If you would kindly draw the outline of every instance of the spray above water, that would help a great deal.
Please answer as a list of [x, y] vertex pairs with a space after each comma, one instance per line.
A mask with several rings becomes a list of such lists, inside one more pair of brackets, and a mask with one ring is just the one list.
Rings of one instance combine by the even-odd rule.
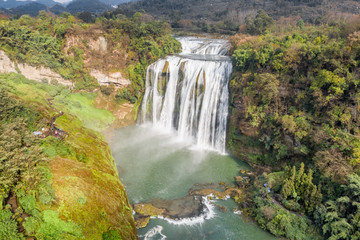
[[167, 238], [163, 233], [162, 235], [163, 227], [159, 225], [157, 225], [157, 226], [151, 229], [145, 234], [144, 239], [145, 240], [165, 240]]
[[181, 137], [192, 137], [196, 146], [202, 149], [208, 149], [217, 151], [221, 153], [225, 153], [226, 134], [227, 124], [229, 95], [228, 84], [232, 69], [231, 59], [226, 55], [229, 49], [229, 43], [224, 40], [192, 38], [194, 37], [178, 38], [182, 45], [182, 53], [164, 58], [149, 66], [147, 70], [146, 83], [146, 88], [142, 104], [140, 118], [141, 123], [151, 123], [155, 126], [170, 130], [176, 129], [177, 134]]
[[179, 219], [172, 219], [159, 216], [157, 218], [165, 220], [171, 224], [178, 225], [185, 225], [192, 226], [197, 224], [201, 224], [205, 222], [205, 220], [207, 220], [211, 219], [215, 217], [215, 207], [210, 199], [214, 199], [214, 195], [210, 194], [212, 195], [202, 197], [202, 202], [204, 205], [204, 212], [199, 216], [192, 217]]

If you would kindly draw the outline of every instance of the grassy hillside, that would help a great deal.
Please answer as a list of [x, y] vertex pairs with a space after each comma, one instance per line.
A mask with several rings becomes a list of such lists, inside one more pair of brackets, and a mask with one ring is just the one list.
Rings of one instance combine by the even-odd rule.
[[[0, 207], [1, 224], [0, 239], [22, 239], [33, 236], [39, 239], [101, 239], [106, 235], [119, 236], [111, 239], [136, 239], [136, 231], [132, 214], [131, 206], [128, 201], [125, 190], [119, 179], [109, 147], [102, 135], [84, 125], [88, 121], [93, 123], [87, 126], [97, 129], [113, 121], [114, 117], [110, 112], [95, 108], [95, 101], [90, 101], [93, 97], [70, 92], [64, 87], [30, 81], [17, 74], [8, 75], [0, 74], [2, 104], [1, 108], [1, 148], [2, 156]], [[45, 138], [34, 137], [32, 132], [47, 128], [59, 111], [63, 110], [64, 114], [56, 119], [55, 126], [69, 133], [63, 139], [53, 134]], [[48, 99], [53, 99], [51, 106]], [[77, 108], [68, 107], [77, 105]]]

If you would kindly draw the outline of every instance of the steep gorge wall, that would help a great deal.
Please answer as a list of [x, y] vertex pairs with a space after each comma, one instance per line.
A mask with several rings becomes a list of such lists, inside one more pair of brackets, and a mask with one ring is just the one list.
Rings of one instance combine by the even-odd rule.
[[124, 72], [127, 65], [126, 63], [127, 57], [125, 49], [121, 48], [121, 42], [109, 41], [107, 40], [103, 31], [96, 29], [97, 30], [79, 31], [75, 33], [69, 33], [66, 37], [66, 41], [64, 49], [65, 54], [71, 55], [74, 48], [80, 49], [83, 53], [83, 59], [85, 68], [89, 69], [90, 75], [96, 79], [100, 85], [106, 85], [113, 84], [118, 87], [125, 87], [132, 83], [130, 80], [124, 77], [122, 72]]
[[49, 83], [54, 80], [56, 80], [56, 82], [66, 86], [73, 86], [73, 83], [71, 81], [63, 79], [59, 74], [53, 71], [49, 68], [41, 66], [39, 67], [34, 67], [29, 65], [25, 63], [19, 63], [19, 64], [12, 61], [11, 60], [6, 54], [3, 50], [0, 50], [0, 73], [19, 73], [23, 75], [27, 78], [33, 80], [41, 82], [45, 82]]
[[[106, 85], [113, 84], [117, 87], [125, 87], [132, 83], [131, 81], [123, 76], [122, 72], [125, 68], [126, 57], [124, 51], [114, 49], [114, 46], [111, 46], [106, 39], [103, 32], [94, 31], [90, 39], [86, 33], [75, 35], [70, 34], [67, 38], [64, 50], [67, 54], [72, 54], [71, 51], [75, 48], [81, 49], [83, 52], [84, 65], [89, 71], [90, 75], [96, 79], [99, 85]], [[74, 83], [65, 79], [59, 74], [47, 67], [41, 66], [36, 67], [28, 64], [15, 62], [10, 59], [3, 50], [0, 50], [0, 73], [19, 73], [23, 75], [27, 78], [35, 81], [51, 83], [53, 81], [66, 86], [74, 87]]]

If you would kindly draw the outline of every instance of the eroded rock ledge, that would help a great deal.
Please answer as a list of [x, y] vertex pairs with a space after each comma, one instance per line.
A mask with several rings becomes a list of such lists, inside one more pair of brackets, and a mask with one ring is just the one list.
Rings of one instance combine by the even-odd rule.
[[27, 78], [31, 80], [40, 81], [42, 82], [47, 81], [47, 83], [50, 83], [55, 80], [58, 83], [67, 86], [73, 86], [72, 82], [63, 78], [57, 73], [48, 68], [42, 66], [38, 67], [34, 67], [24, 63], [18, 64], [12, 61], [11, 60], [6, 54], [3, 50], [0, 50], [0, 73], [18, 73], [23, 75]]
[[[205, 213], [207, 210], [206, 206], [203, 200], [203, 196], [209, 199], [214, 198], [226, 200], [229, 196], [236, 200], [240, 199], [242, 191], [236, 187], [230, 187], [224, 184], [218, 183], [220, 184], [195, 184], [189, 191], [186, 197], [170, 200], [161, 200], [157, 199], [153, 200], [148, 203], [139, 203], [134, 205], [136, 225], [137, 228], [143, 228], [147, 226], [151, 217], [162, 217], [175, 220], [181, 220], [181, 219], [198, 217]], [[223, 211], [225, 209], [219, 209]]]
[[[6, 54], [3, 50], [0, 50], [0, 73], [18, 73], [24, 75], [26, 78], [40, 82], [53, 83], [55, 80], [55, 83], [71, 87], [73, 87], [74, 83], [61, 77], [61, 75], [55, 72], [49, 68], [41, 66], [35, 67], [29, 65], [25, 63], [17, 63], [12, 61]], [[99, 85], [106, 85], [113, 84], [118, 87], [123, 87], [127, 86], [132, 83], [130, 80], [123, 77], [120, 72], [106, 73], [95, 69], [91, 69], [90, 74], [92, 76], [98, 81]]]

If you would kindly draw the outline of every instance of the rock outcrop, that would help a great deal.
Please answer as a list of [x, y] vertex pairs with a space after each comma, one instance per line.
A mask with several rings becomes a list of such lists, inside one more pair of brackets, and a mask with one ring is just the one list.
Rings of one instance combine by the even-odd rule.
[[106, 85], [113, 84], [117, 87], [125, 87], [132, 83], [130, 80], [123, 77], [120, 71], [126, 69], [126, 51], [120, 47], [122, 45], [116, 46], [110, 41], [109, 41], [104, 37], [105, 33], [98, 29], [93, 29], [91, 30], [77, 31], [66, 36], [66, 43], [63, 51], [68, 55], [73, 55], [73, 48], [80, 48], [83, 52], [83, 57], [85, 68], [90, 69], [90, 75], [96, 79], [100, 85]]
[[108, 85], [112, 83], [113, 84], [117, 86], [126, 86], [132, 83], [131, 82], [129, 79], [123, 78], [120, 72], [105, 74], [98, 70], [94, 69], [92, 69], [90, 73], [91, 75], [92, 76], [97, 79], [98, 83], [101, 85]]
[[6, 54], [4, 51], [0, 50], [0, 73], [17, 73], [15, 64], [14, 64]]
[[38, 67], [34, 67], [24, 63], [18, 64], [14, 62], [8, 57], [4, 51], [0, 50], [0, 73], [18, 73], [23, 75], [27, 78], [31, 80], [32, 80], [50, 83], [55, 81], [56, 83], [61, 84], [67, 86], [73, 86], [72, 82], [63, 78], [57, 73], [48, 68], [42, 66]]

